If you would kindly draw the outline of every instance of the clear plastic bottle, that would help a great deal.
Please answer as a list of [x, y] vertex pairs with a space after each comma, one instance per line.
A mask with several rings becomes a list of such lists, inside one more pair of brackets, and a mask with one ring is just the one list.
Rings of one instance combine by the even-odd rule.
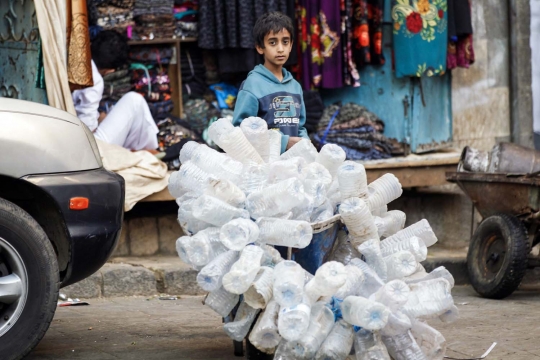
[[182, 147], [180, 151], [179, 157], [181, 164], [185, 164], [186, 162], [190, 160], [193, 153], [198, 147], [200, 144], [194, 141], [187, 141]]
[[280, 160], [269, 164], [268, 181], [273, 184], [292, 178], [296, 178], [302, 181], [305, 179], [304, 168], [308, 165], [303, 157], [294, 157], [286, 160]]
[[427, 248], [424, 243], [419, 237], [413, 236], [413, 237], [399, 241], [387, 242], [384, 239], [381, 243], [381, 251], [383, 256], [386, 257], [391, 255], [400, 251], [407, 251], [413, 254], [417, 262], [425, 261], [427, 257]]
[[281, 140], [282, 136], [280, 132], [278, 130], [274, 129], [270, 129], [266, 132], [268, 132], [269, 146], [269, 152], [268, 163], [272, 163], [276, 161], [280, 160], [281, 150]]
[[454, 305], [452, 296], [450, 283], [446, 279], [440, 278], [428, 280], [414, 284], [409, 284], [411, 291], [407, 302], [402, 309], [403, 312], [410, 317], [415, 318], [432, 318], [437, 317], [447, 312]]
[[295, 220], [299, 220], [303, 221], [310, 222], [311, 216], [313, 212], [314, 206], [314, 201], [313, 197], [306, 193], [304, 193], [303, 199], [294, 207], [291, 210], [292, 214], [291, 219]]
[[254, 309], [244, 302], [241, 302], [239, 306], [233, 321], [224, 324], [224, 330], [227, 335], [232, 339], [236, 341], [241, 341], [245, 338], [248, 333], [251, 326], [260, 310], [261, 309]]
[[275, 350], [274, 356], [273, 360], [301, 360], [304, 358], [300, 358], [293, 354], [292, 350], [292, 346], [291, 342], [287, 341], [286, 339], [282, 339]]
[[392, 312], [396, 311], [400, 309], [407, 303], [410, 293], [410, 289], [407, 284], [400, 280], [392, 280], [387, 283], [381, 288], [376, 292], [369, 297], [370, 300], [378, 302], [388, 307]]
[[387, 307], [380, 303], [372, 301], [360, 296], [347, 296], [341, 305], [341, 309], [344, 320], [353, 325], [359, 326], [365, 329], [374, 331], [382, 329], [387, 324], [390, 311]]
[[309, 164], [304, 168], [303, 172], [305, 181], [312, 180], [318, 181], [324, 183], [325, 189], [329, 189], [333, 181], [332, 175], [330, 173], [323, 165], [317, 162], [314, 162]]
[[315, 357], [315, 360], [345, 360], [349, 354], [353, 345], [354, 335], [353, 327], [342, 319], [335, 323], [331, 331], [320, 347]]
[[304, 284], [305, 270], [300, 265], [293, 261], [289, 260], [285, 260], [275, 265], [274, 272], [273, 295], [276, 301], [283, 307], [293, 307], [301, 303], [304, 297]]
[[412, 253], [408, 251], [399, 251], [384, 258], [385, 263], [386, 261], [388, 272], [388, 280], [400, 279], [408, 276], [412, 274], [416, 271], [418, 263]]
[[246, 196], [242, 190], [232, 182], [228, 180], [222, 179], [216, 179], [210, 181], [206, 189], [205, 190], [204, 194], [217, 198], [223, 201], [232, 206], [239, 208], [243, 208], [246, 200]]
[[345, 265], [348, 265], [352, 259], [356, 258], [360, 258], [361, 254], [354, 248], [350, 242], [347, 234], [343, 231], [338, 231], [337, 244], [333, 252], [328, 259], [340, 262]]
[[185, 234], [194, 234], [202, 230], [213, 226], [213, 225], [195, 218], [192, 212], [192, 206], [195, 200], [193, 199], [189, 199], [179, 204], [178, 216], [178, 220], [180, 225], [182, 229]]
[[339, 190], [339, 184], [336, 177], [336, 179], [334, 179], [329, 188], [326, 195], [328, 199], [334, 208], [339, 204], [341, 203], [341, 194]]
[[342, 199], [344, 200], [355, 197], [362, 198], [367, 198], [367, 193], [368, 193], [366, 172], [364, 167], [362, 164], [351, 161], [346, 161], [338, 168], [337, 178]]
[[380, 247], [380, 241], [377, 239], [371, 239], [364, 242], [357, 248], [364, 256], [368, 265], [377, 273], [381, 280], [386, 281], [388, 276], [388, 272], [387, 265], [382, 255]]
[[347, 278], [345, 284], [341, 287], [338, 290], [334, 295], [334, 298], [342, 300], [349, 296], [353, 295], [357, 295], [358, 290], [361, 286], [365, 280], [364, 273], [357, 267], [353, 265], [346, 265], [345, 268], [347, 274]]
[[222, 286], [216, 290], [210, 292], [204, 301], [204, 304], [208, 306], [218, 314], [222, 317], [227, 317], [235, 306], [238, 304], [239, 299], [239, 295], [228, 293]]
[[304, 158], [308, 164], [314, 162], [316, 157], [318, 153], [316, 149], [310, 140], [305, 138], [303, 138], [281, 155], [281, 159], [284, 160], [290, 159], [290, 158], [299, 156]]
[[389, 317], [388, 323], [381, 331], [381, 335], [391, 337], [406, 333], [411, 330], [412, 326], [411, 319], [401, 311], [393, 311]]
[[397, 210], [388, 211], [383, 217], [374, 216], [374, 222], [378, 229], [378, 233], [380, 237], [388, 237], [395, 234], [403, 228], [406, 220], [406, 216], [404, 212]]
[[311, 308], [306, 298], [300, 303], [290, 307], [281, 307], [278, 317], [278, 329], [280, 334], [285, 340], [292, 341], [296, 340], [302, 337], [309, 327], [310, 321]]
[[310, 196], [313, 200], [313, 208], [321, 206], [327, 199], [326, 195], [327, 193], [327, 188], [325, 184], [322, 180], [305, 180], [303, 184], [304, 184], [304, 190], [306, 194]]
[[265, 216], [271, 216], [288, 212], [293, 208], [303, 202], [305, 194], [302, 183], [297, 179], [291, 178], [269, 186], [257, 191], [253, 192], [247, 197], [246, 206], [253, 218], [259, 218]]
[[426, 219], [419, 220], [420, 221], [409, 226], [384, 240], [385, 243], [390, 244], [404, 240], [416, 236], [422, 239], [422, 240], [428, 248], [437, 242], [437, 238], [431, 227]]
[[447, 280], [452, 288], [454, 287], [455, 283], [454, 277], [452, 275], [444, 266], [440, 266], [433, 270], [429, 273], [423, 272], [423, 276], [418, 276], [418, 277], [403, 279], [409, 284], [413, 284], [425, 281], [439, 278], [443, 278]]
[[219, 289], [222, 285], [222, 281], [225, 274], [228, 273], [232, 265], [238, 260], [239, 252], [229, 250], [226, 252], [219, 255], [204, 267], [201, 270], [197, 276], [197, 282], [202, 289], [209, 292]]
[[[190, 237], [185, 241], [179, 242], [182, 247], [182, 252], [186, 253], [189, 260], [189, 263], [197, 267], [201, 267], [206, 265], [215, 258], [228, 250], [221, 242], [219, 236], [220, 229], [213, 227], [202, 230], [191, 237]], [[177, 241], [177, 248], [179, 244]]]
[[409, 331], [405, 332], [405, 333], [390, 337], [384, 336], [382, 337], [383, 341], [387, 348], [389, 355], [395, 360], [428, 360], [414, 339]]
[[428, 360], [443, 360], [446, 352], [447, 345], [444, 336], [438, 331], [427, 324], [421, 321], [414, 320], [412, 323], [411, 333]]
[[266, 121], [258, 117], [248, 117], [241, 122], [240, 127], [246, 137], [251, 144], [264, 161], [268, 163], [269, 155], [269, 147], [268, 126]]
[[383, 206], [400, 197], [403, 191], [400, 183], [396, 176], [390, 173], [388, 173], [377, 179], [368, 185], [368, 189], [369, 195], [367, 199], [367, 202], [370, 209], [377, 209]]
[[248, 245], [243, 249], [239, 258], [231, 267], [230, 271], [226, 274], [224, 276], [222, 280], [223, 286], [229, 292], [237, 294], [242, 294], [248, 289], [257, 275], [260, 268], [261, 261], [264, 251], [259, 246], [253, 245]]
[[226, 118], [221, 118], [211, 124], [208, 130], [208, 135], [210, 139], [220, 147], [221, 140], [220, 140], [223, 135], [228, 133], [232, 131], [234, 127], [230, 120]]
[[361, 329], [356, 331], [354, 335], [354, 347], [356, 356], [356, 360], [391, 360], [385, 345], [383, 343], [380, 334], [365, 329]]
[[357, 295], [367, 298], [372, 294], [380, 289], [384, 284], [377, 274], [372, 268], [359, 258], [353, 258], [349, 264], [358, 267], [363, 273], [365, 279], [357, 291]]
[[310, 244], [313, 232], [311, 225], [307, 221], [287, 220], [261, 217], [257, 221], [260, 231], [258, 243], [299, 248], [304, 248]]
[[168, 187], [169, 193], [176, 199], [181, 197], [188, 191], [181, 185], [180, 180], [180, 175], [179, 171], [176, 171], [172, 172], [169, 178]]
[[251, 243], [255, 243], [259, 236], [259, 229], [256, 223], [247, 219], [238, 218], [230, 221], [221, 227], [220, 236], [221, 243], [229, 249], [231, 250], [240, 251], [247, 245]]
[[182, 165], [176, 176], [174, 180], [182, 188], [196, 193], [201, 194], [207, 186], [210, 180], [215, 178], [206, 172], [201, 169], [191, 161], [187, 161], [186, 163]]
[[224, 134], [220, 137], [218, 145], [230, 156], [234, 159], [243, 163], [251, 161], [261, 164], [265, 163], [262, 158], [246, 137], [240, 128], [236, 127], [229, 132]]
[[439, 316], [439, 318], [442, 322], [447, 323], [452, 323], [456, 321], [459, 317], [459, 310], [454, 304], [453, 306], [449, 308], [446, 312]]
[[347, 279], [347, 275], [344, 264], [334, 261], [330, 261], [321, 265], [317, 270], [313, 279], [306, 284], [304, 291], [311, 304], [313, 304], [321, 297], [334, 295], [345, 283]]
[[355, 197], [346, 199], [342, 202], [339, 208], [339, 212], [341, 215], [341, 219], [347, 227], [350, 235], [350, 240], [354, 247], [357, 247], [364, 242], [371, 239], [378, 239], [378, 230], [374, 223], [373, 218], [366, 203], [362, 199]]
[[268, 302], [272, 299], [273, 293], [274, 269], [266, 266], [261, 266], [255, 278], [249, 288], [245, 291], [244, 296], [244, 301], [254, 308], [263, 309], [267, 306]]
[[266, 266], [274, 268], [279, 262], [283, 261], [283, 259], [280, 254], [278, 250], [276, 250], [273, 246], [265, 245], [261, 245], [261, 248], [263, 248], [264, 252], [263, 258], [261, 262], [261, 266]]
[[267, 182], [268, 174], [268, 164], [259, 164], [255, 162], [248, 162], [244, 164], [244, 171], [242, 175], [241, 185], [240, 187], [246, 195], [248, 195], [256, 191], [262, 190], [266, 186]]
[[346, 159], [346, 155], [343, 149], [337, 145], [333, 144], [325, 144], [321, 149], [317, 156], [315, 161], [323, 165], [329, 172], [334, 179], [337, 175], [337, 173], [339, 168]]
[[249, 340], [251, 344], [261, 351], [267, 353], [272, 353], [272, 350], [278, 345], [282, 338], [278, 331], [277, 321], [280, 308], [279, 304], [273, 300], [269, 302], [264, 311], [259, 317], [249, 336]]
[[333, 216], [334, 216], [334, 208], [331, 203], [326, 197], [324, 201], [320, 206], [314, 208], [311, 214], [310, 218], [310, 222], [312, 223], [316, 223], [321, 222], [327, 220]]
[[243, 166], [241, 162], [234, 160], [229, 156], [225, 154], [217, 152], [216, 150], [212, 149], [206, 145], [201, 144], [192, 154], [191, 161], [201, 169], [214, 177], [221, 179], [229, 180], [234, 183], [239, 183], [242, 175]]
[[381, 207], [376, 209], [372, 209], [371, 212], [373, 216], [383, 217], [387, 214], [388, 210], [388, 209], [387, 205], [385, 205]]
[[198, 219], [214, 225], [220, 227], [235, 218], [242, 218], [249, 219], [249, 213], [244, 209], [239, 209], [228, 204], [223, 201], [208, 195], [202, 195], [196, 200], [194, 202], [192, 206], [193, 210], [193, 216]]

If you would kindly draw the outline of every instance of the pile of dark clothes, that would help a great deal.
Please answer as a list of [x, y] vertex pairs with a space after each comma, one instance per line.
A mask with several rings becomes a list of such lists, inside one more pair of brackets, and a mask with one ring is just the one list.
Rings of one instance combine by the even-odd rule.
[[206, 70], [201, 49], [193, 46], [186, 47], [182, 48], [181, 57], [181, 66], [182, 84], [183, 98], [184, 102], [193, 99], [202, 98], [207, 90], [206, 75]]
[[134, 0], [88, 0], [87, 3], [89, 24], [91, 28], [94, 27], [99, 27], [100, 30], [115, 30], [125, 35], [128, 26], [134, 26], [133, 13]]
[[112, 108], [120, 99], [123, 96], [132, 90], [131, 77], [131, 73], [129, 69], [125, 68], [121, 68], [112, 73], [103, 76], [104, 85], [104, 89], [102, 98], [100, 102], [100, 111], [104, 112], [109, 113]]
[[391, 157], [393, 149], [393, 145], [391, 141], [383, 135], [384, 127], [384, 122], [364, 107], [354, 103], [348, 103], [343, 105], [335, 104], [329, 106], [325, 108], [322, 116], [317, 126], [317, 132], [312, 135], [314, 141], [322, 147], [324, 144], [331, 143], [338, 145], [345, 151], [349, 160], [368, 160], [383, 159]]
[[145, 40], [169, 38], [173, 38], [175, 32], [176, 26], [173, 12], [174, 0], [135, 0], [135, 3], [133, 13], [136, 24], [133, 36], [138, 39]]
[[157, 122], [159, 130], [158, 136], [159, 150], [166, 153], [165, 155], [161, 160], [167, 164], [169, 170], [176, 170], [180, 168], [179, 153], [184, 144], [189, 141], [194, 141], [201, 142], [200, 136], [195, 132], [189, 129], [189, 125], [184, 120], [170, 115], [166, 118]]
[[175, 34], [178, 38], [184, 38], [188, 37], [195, 38], [198, 36], [198, 5], [196, 1], [188, 0], [176, 0], [173, 11], [176, 25]]

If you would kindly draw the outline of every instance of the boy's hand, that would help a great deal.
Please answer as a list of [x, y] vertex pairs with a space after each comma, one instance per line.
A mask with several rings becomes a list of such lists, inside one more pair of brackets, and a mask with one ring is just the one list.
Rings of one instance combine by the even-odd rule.
[[291, 137], [293, 136], [289, 137], [288, 143], [286, 148], [287, 150], [289, 149], [297, 143], [303, 138], [299, 137]]

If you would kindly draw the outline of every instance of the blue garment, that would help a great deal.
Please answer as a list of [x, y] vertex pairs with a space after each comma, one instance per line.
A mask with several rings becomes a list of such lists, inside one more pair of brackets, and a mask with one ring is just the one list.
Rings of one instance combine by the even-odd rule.
[[267, 68], [262, 65], [257, 65], [248, 75], [247, 79], [243, 82], [237, 97], [233, 118], [233, 123], [236, 127], [246, 118], [252, 116], [257, 116], [266, 120], [269, 129], [279, 129], [282, 134], [282, 144], [281, 153], [285, 151], [290, 136], [308, 138], [307, 131], [304, 126], [306, 121], [305, 108], [303, 101], [303, 95], [301, 86], [286, 69], [283, 69], [283, 80], [280, 82]]

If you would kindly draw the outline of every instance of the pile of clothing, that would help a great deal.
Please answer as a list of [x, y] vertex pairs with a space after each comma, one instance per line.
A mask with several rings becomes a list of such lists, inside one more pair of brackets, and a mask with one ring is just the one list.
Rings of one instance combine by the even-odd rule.
[[134, 0], [88, 0], [87, 6], [89, 11], [88, 13], [90, 26], [98, 26], [100, 30], [115, 30], [126, 35], [126, 31], [129, 26], [134, 26], [133, 13]]
[[134, 30], [133, 37], [142, 40], [148, 40], [162, 38], [174, 38], [176, 26], [173, 12], [174, 0], [135, 0], [133, 12], [136, 24]]
[[164, 157], [160, 159], [166, 163], [169, 170], [178, 170], [180, 167], [179, 152], [184, 144], [189, 141], [195, 141], [200, 142], [201, 140], [197, 134], [189, 129], [189, 125], [181, 119], [171, 115], [157, 123], [159, 130], [158, 136], [159, 150], [165, 153]]
[[176, 0], [173, 11], [176, 24], [175, 35], [181, 38], [188, 38], [186, 37], [196, 38], [198, 35], [198, 4], [196, 1], [188, 0]]
[[193, 46], [185, 47], [181, 50], [181, 67], [183, 99], [185, 103], [190, 99], [195, 99], [202, 98], [207, 90], [206, 75], [206, 70], [201, 49]]
[[112, 108], [120, 99], [123, 96], [132, 90], [131, 78], [131, 74], [130, 70], [126, 67], [117, 70], [114, 72], [103, 76], [104, 85], [104, 89], [102, 99], [100, 102], [100, 111], [104, 112], [109, 113]]
[[371, 112], [364, 107], [354, 103], [348, 103], [344, 105], [336, 104], [331, 105], [324, 109], [323, 114], [317, 126], [317, 132], [312, 135], [314, 141], [322, 147], [324, 144], [331, 143], [338, 145], [347, 153], [347, 159], [354, 160], [371, 160], [388, 158], [392, 156], [393, 149], [393, 145], [391, 141], [383, 135], [384, 129], [384, 122]]

